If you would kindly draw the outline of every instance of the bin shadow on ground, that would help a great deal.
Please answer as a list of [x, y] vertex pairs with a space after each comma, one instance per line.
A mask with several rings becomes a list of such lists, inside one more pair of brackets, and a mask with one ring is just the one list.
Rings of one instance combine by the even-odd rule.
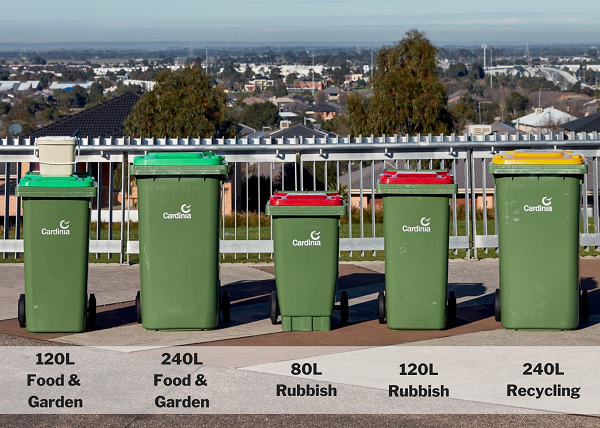
[[[271, 292], [276, 289], [275, 280], [264, 280], [244, 283], [236, 283], [222, 288], [230, 293], [231, 302], [231, 317], [229, 323], [221, 322], [218, 328], [225, 328], [266, 319], [269, 315], [269, 305]], [[365, 273], [353, 273], [339, 277], [336, 298], [336, 303], [340, 301], [342, 290], [347, 293], [350, 301], [349, 316], [349, 324], [359, 324], [377, 319], [377, 293], [385, 289], [383, 274]], [[458, 307], [458, 325], [462, 325], [489, 317], [493, 315], [493, 294], [484, 294], [486, 290], [482, 283], [450, 283], [447, 289], [454, 291], [459, 302]], [[135, 307], [133, 301], [99, 308], [95, 330], [101, 330], [136, 323]], [[336, 329], [342, 326], [339, 310], [334, 310], [332, 317], [332, 328]], [[470, 297], [476, 297], [463, 302], [459, 300]]]

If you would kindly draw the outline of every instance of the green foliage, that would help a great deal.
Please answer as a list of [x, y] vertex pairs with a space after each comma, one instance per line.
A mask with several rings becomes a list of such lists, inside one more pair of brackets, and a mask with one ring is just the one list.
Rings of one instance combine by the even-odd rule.
[[279, 85], [274, 87], [274, 93], [275, 97], [279, 97], [277, 98], [283, 97], [288, 95], [288, 92], [285, 86], [286, 85]]
[[299, 76], [295, 73], [290, 73], [286, 76], [285, 81], [285, 83], [288, 85], [292, 85], [294, 82], [298, 77]]
[[31, 59], [31, 64], [40, 65], [44, 65], [46, 64], [46, 60], [43, 58], [39, 56], [36, 56]]
[[115, 94], [116, 96], [120, 96], [130, 92], [137, 92], [142, 90], [142, 87], [139, 85], [128, 85], [120, 84], [115, 90]]
[[512, 111], [512, 115], [515, 116], [522, 112], [526, 110], [528, 105], [529, 100], [518, 92], [513, 91], [506, 97], [505, 101], [505, 105], [508, 110]]
[[238, 118], [239, 122], [254, 129], [259, 130], [263, 129], [263, 127], [270, 127], [274, 126], [278, 123], [279, 113], [278, 109], [272, 102], [266, 102], [262, 103], [256, 103], [244, 107], [240, 113]]
[[452, 63], [448, 68], [445, 73], [445, 76], [451, 78], [458, 78], [463, 77], [468, 75], [468, 71], [466, 66], [462, 63]]
[[126, 132], [133, 136], [176, 137], [228, 137], [232, 131], [231, 125], [225, 120], [226, 112], [226, 95], [221, 88], [214, 86], [212, 78], [205, 76], [198, 67], [187, 66], [175, 72], [168, 70], [161, 71], [156, 77], [156, 85], [154, 90], [146, 92], [141, 98], [125, 122]]
[[473, 63], [471, 66], [471, 71], [470, 69], [469, 77], [474, 80], [480, 79], [484, 79], [485, 77], [485, 73], [483, 67], [480, 63]]
[[356, 96], [348, 97], [347, 108], [352, 133], [365, 135], [435, 133], [444, 133], [450, 130], [451, 119], [446, 107], [447, 99], [444, 85], [438, 80], [436, 61], [436, 49], [421, 31], [413, 29], [408, 31], [403, 39], [393, 46], [381, 48], [377, 56], [377, 67], [372, 79], [373, 95], [370, 101], [361, 100]]

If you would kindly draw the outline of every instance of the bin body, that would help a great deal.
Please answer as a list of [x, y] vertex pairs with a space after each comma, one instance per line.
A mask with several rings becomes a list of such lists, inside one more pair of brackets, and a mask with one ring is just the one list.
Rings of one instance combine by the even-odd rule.
[[[579, 267], [579, 237], [580, 183], [588, 168], [581, 156], [562, 152], [523, 151], [496, 156], [488, 169], [493, 174], [496, 187], [497, 218], [500, 259], [500, 305], [502, 326], [508, 329], [539, 329], [568, 330], [577, 328], [579, 324], [579, 300], [580, 290]], [[550, 157], [555, 163], [545, 163], [544, 153], [554, 154], [559, 153], [562, 157]], [[556, 163], [561, 161], [574, 163]]]
[[338, 272], [339, 236], [339, 216], [346, 214], [346, 206], [342, 198], [337, 194], [328, 194], [316, 192], [277, 193], [270, 200], [266, 208], [266, 214], [272, 215], [273, 227], [275, 274], [278, 301], [282, 318], [282, 327], [284, 331], [331, 331], [331, 318], [335, 300]]
[[377, 185], [377, 192], [383, 194], [384, 224], [385, 272], [385, 301], [387, 325], [392, 329], [444, 329], [446, 326], [450, 197], [458, 191], [452, 177], [445, 172], [437, 171], [386, 171], [380, 178]]
[[26, 329], [33, 333], [64, 332], [83, 332], [86, 327], [88, 266], [91, 198], [96, 196], [96, 184], [93, 178], [63, 177], [44, 177], [37, 175], [29, 174], [21, 180], [15, 194], [23, 199], [24, 262]]
[[219, 229], [221, 184], [228, 171], [228, 167], [223, 158], [209, 153], [151, 154], [136, 158], [132, 170], [138, 188], [139, 244], [142, 321], [143, 327], [150, 330], [209, 330], [218, 326], [219, 316]]

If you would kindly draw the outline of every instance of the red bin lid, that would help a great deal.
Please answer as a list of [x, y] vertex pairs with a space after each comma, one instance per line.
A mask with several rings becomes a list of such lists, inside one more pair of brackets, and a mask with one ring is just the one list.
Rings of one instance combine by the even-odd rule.
[[423, 185], [427, 185], [454, 184], [454, 177], [447, 171], [425, 171], [421, 172], [417, 171], [388, 171], [386, 170], [379, 176], [379, 184], [397, 184], [406, 185], [410, 184]]
[[269, 204], [273, 206], [338, 206], [343, 205], [344, 200], [339, 193], [293, 193], [275, 192], [273, 196], [269, 199]]

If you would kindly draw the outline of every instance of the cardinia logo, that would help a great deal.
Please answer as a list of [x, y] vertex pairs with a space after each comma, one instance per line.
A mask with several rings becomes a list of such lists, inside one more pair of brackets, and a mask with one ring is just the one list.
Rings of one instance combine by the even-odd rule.
[[546, 196], [541, 199], [541, 204], [536, 205], [534, 206], [528, 205], [524, 205], [524, 211], [529, 212], [536, 211], [551, 212], [552, 210], [552, 198], [547, 196]]
[[431, 230], [430, 223], [431, 219], [426, 217], [424, 217], [420, 219], [420, 224], [416, 226], [412, 226], [404, 225], [402, 227], [402, 231], [407, 232], [416, 232], [421, 233], [426, 232], [424, 233], [431, 232]]
[[163, 214], [163, 218], [166, 219], [190, 219], [192, 218], [191, 209], [191, 205], [186, 204], [182, 204], [178, 213], [172, 213], [164, 212]]
[[59, 223], [59, 227], [54, 229], [50, 229], [42, 228], [41, 231], [42, 235], [70, 235], [70, 229], [69, 231], [70, 221], [62, 220]]
[[292, 245], [295, 246], [320, 246], [321, 244], [320, 238], [321, 232], [313, 231], [310, 234], [310, 239], [304, 240], [299, 240], [295, 239], [292, 241]]

